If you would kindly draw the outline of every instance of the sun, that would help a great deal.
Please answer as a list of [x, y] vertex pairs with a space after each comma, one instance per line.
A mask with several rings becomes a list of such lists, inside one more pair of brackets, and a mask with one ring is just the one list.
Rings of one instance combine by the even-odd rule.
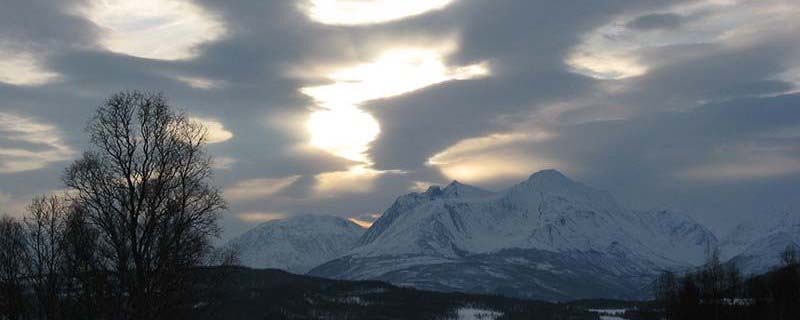
[[454, 0], [310, 0], [304, 8], [307, 15], [313, 20], [320, 23], [334, 25], [355, 25], [384, 23], [422, 14], [430, 11], [443, 9], [451, 4]]
[[371, 115], [356, 108], [340, 108], [338, 109], [317, 111], [311, 114], [306, 125], [311, 136], [310, 141], [311, 145], [329, 152], [340, 157], [350, 160], [363, 163], [369, 163], [370, 161], [366, 154], [369, 144], [377, 138], [380, 132], [379, 122]]
[[340, 157], [365, 164], [372, 164], [367, 154], [370, 143], [376, 139], [381, 131], [379, 122], [370, 114], [360, 108], [365, 102], [409, 93], [435, 84], [452, 80], [468, 79], [488, 75], [488, 67], [484, 64], [479, 64], [457, 67], [447, 66], [443, 60], [453, 45], [439, 47], [396, 48], [386, 50], [371, 61], [336, 69], [325, 76], [333, 82], [324, 85], [300, 88], [301, 93], [313, 98], [317, 108], [310, 115], [306, 124], [312, 146], [326, 151]]

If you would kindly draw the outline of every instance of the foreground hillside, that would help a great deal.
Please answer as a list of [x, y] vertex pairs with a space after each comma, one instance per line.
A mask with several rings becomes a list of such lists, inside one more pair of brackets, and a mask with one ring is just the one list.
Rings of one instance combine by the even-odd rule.
[[597, 315], [584, 309], [561, 304], [515, 299], [497, 296], [477, 295], [423, 291], [409, 288], [403, 288], [376, 281], [351, 281], [331, 280], [292, 274], [274, 269], [260, 270], [239, 267], [203, 269], [197, 277], [205, 281], [221, 279], [211, 284], [214, 289], [212, 294], [203, 296], [194, 305], [192, 318], [199, 319], [457, 319], [476, 314], [490, 315], [481, 319], [597, 319]]

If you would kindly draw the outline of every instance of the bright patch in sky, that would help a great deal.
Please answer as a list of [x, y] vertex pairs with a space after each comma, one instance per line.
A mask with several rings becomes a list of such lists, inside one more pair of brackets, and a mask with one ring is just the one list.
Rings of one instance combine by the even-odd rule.
[[39, 85], [47, 83], [57, 79], [61, 76], [44, 68], [34, 55], [28, 52], [11, 50], [0, 47], [0, 81], [8, 84], [25, 86], [30, 85]]
[[374, 222], [361, 220], [357, 218], [349, 218], [348, 220], [356, 224], [365, 229], [371, 227]]
[[311, 134], [310, 143], [314, 146], [346, 159], [366, 163], [370, 161], [366, 154], [369, 144], [376, 139], [380, 131], [379, 125], [376, 119], [369, 114], [355, 107], [332, 110], [322, 110], [311, 113], [307, 123], [307, 127]]
[[92, 0], [79, 11], [102, 29], [101, 45], [111, 51], [138, 57], [154, 59], [171, 60], [187, 59], [193, 57], [195, 47], [203, 43], [215, 40], [222, 36], [226, 30], [220, 20], [189, 0]]
[[397, 173], [400, 171], [382, 171], [373, 169], [364, 165], [355, 165], [346, 170], [321, 173], [315, 176], [316, 182], [315, 187], [315, 191], [318, 195], [327, 196], [332, 196], [339, 193], [364, 193], [372, 190], [374, 179], [386, 173]]
[[206, 142], [210, 144], [219, 143], [226, 141], [233, 138], [234, 134], [226, 129], [222, 123], [215, 119], [209, 118], [192, 117], [191, 119], [196, 122], [203, 126], [207, 130], [206, 135]]
[[467, 139], [461, 141], [430, 158], [427, 164], [437, 167], [447, 178], [472, 183], [498, 179], [523, 177], [540, 170], [555, 167], [564, 168], [565, 164], [555, 162], [545, 158], [537, 157], [526, 152], [527, 148], [520, 148], [519, 144], [541, 141], [552, 138], [553, 134], [543, 131], [536, 133], [508, 133], [492, 134], [487, 136]]
[[225, 198], [231, 200], [245, 200], [262, 199], [275, 194], [283, 190], [297, 181], [301, 177], [298, 175], [279, 178], [259, 178], [240, 181], [234, 185], [229, 187], [224, 190]]
[[241, 220], [247, 222], [265, 222], [274, 220], [278, 220], [287, 218], [287, 214], [283, 213], [259, 212], [248, 212], [244, 213], [237, 214], [237, 217]]
[[215, 80], [201, 77], [183, 76], [174, 76], [173, 78], [193, 88], [206, 90], [218, 88], [222, 87], [223, 83], [220, 81]]
[[[622, 79], [646, 74], [649, 69], [660, 66], [658, 59], [646, 59], [648, 53], [679, 45], [716, 44], [724, 46], [734, 46], [761, 41], [762, 35], [772, 33], [776, 30], [794, 30], [799, 25], [796, 18], [800, 11], [795, 6], [787, 6], [785, 1], [746, 1], [733, 0], [729, 1], [695, 1], [673, 7], [670, 13], [680, 18], [681, 24], [675, 27], [640, 30], [628, 27], [628, 23], [639, 17], [649, 14], [661, 14], [665, 12], [638, 13], [634, 15], [621, 16], [584, 36], [582, 42], [566, 57], [566, 62], [575, 72], [599, 79]], [[680, 54], [691, 55], [692, 51], [683, 49]]]
[[324, 24], [341, 25], [353, 25], [382, 23], [401, 19], [425, 13], [430, 11], [443, 9], [455, 0], [310, 0], [305, 10], [306, 14], [313, 20]]
[[41, 169], [54, 162], [70, 160], [76, 152], [63, 141], [62, 134], [56, 127], [33, 119], [5, 112], [0, 112], [0, 173], [10, 173]]
[[326, 76], [334, 83], [318, 86], [301, 88], [301, 92], [313, 98], [319, 110], [312, 113], [307, 123], [307, 128], [311, 137], [311, 145], [343, 158], [362, 163], [370, 163], [366, 152], [370, 143], [376, 139], [380, 132], [379, 124], [372, 116], [358, 108], [364, 103], [371, 100], [396, 96], [450, 80], [467, 79], [487, 75], [489, 69], [483, 64], [460, 67], [452, 67], [445, 65], [444, 60], [447, 50], [432, 48], [405, 48], [385, 51], [373, 61], [342, 68], [331, 72]]

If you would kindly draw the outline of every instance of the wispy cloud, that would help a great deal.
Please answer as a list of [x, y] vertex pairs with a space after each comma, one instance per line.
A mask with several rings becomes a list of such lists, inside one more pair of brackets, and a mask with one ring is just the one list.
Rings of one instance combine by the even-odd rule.
[[255, 223], [260, 222], [265, 222], [275, 220], [283, 219], [287, 218], [287, 214], [283, 213], [259, 212], [246, 212], [237, 214], [238, 219], [247, 222]]
[[34, 119], [7, 112], [0, 112], [0, 173], [12, 173], [40, 169], [46, 167], [52, 163], [69, 160], [75, 155], [75, 151], [64, 141], [61, 131], [52, 125], [40, 122]]
[[59, 79], [60, 75], [53, 71], [46, 69], [41, 62], [33, 53], [26, 50], [18, 50], [10, 48], [4, 48], [0, 42], [0, 82], [16, 85], [25, 86], [31, 86], [45, 84]]
[[215, 119], [211, 118], [195, 117], [190, 118], [207, 129], [207, 143], [211, 144], [224, 142], [234, 137], [234, 135], [231, 131], [227, 130], [221, 122]]
[[275, 194], [279, 192], [297, 181], [301, 177], [298, 175], [279, 178], [263, 178], [244, 180], [237, 183], [229, 187], [224, 190], [225, 197], [230, 200], [247, 200], [264, 198]]
[[200, 44], [218, 39], [225, 34], [225, 27], [219, 19], [191, 1], [185, 0], [140, 0], [136, 1], [120, 0], [91, 0], [79, 10], [83, 15], [102, 29], [100, 44], [110, 51], [144, 58], [168, 60], [188, 59], [195, 56], [195, 49]]

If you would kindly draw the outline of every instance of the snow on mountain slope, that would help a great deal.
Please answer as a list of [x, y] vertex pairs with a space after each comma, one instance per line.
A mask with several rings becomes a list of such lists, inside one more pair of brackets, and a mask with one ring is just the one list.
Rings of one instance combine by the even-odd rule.
[[579, 250], [604, 250], [616, 241], [635, 243], [620, 226], [628, 217], [617, 215], [624, 211], [607, 195], [571, 181], [554, 170], [535, 173], [530, 179], [503, 192], [472, 192], [459, 195], [450, 191], [454, 188], [467, 189], [463, 185], [454, 183], [443, 189], [432, 187], [422, 194], [411, 194], [400, 198], [374, 225], [365, 235], [361, 244], [353, 253], [360, 256], [411, 254], [437, 255], [447, 257], [458, 257], [465, 253], [485, 253], [507, 248], [526, 248], [556, 251]]
[[364, 229], [352, 222], [338, 217], [318, 215], [304, 215], [278, 220], [274, 220], [262, 223], [238, 237], [229, 241], [226, 245], [239, 251], [242, 265], [254, 268], [275, 268], [301, 274], [322, 263], [339, 257], [353, 248], [359, 238], [363, 234]]
[[[555, 169], [536, 172], [527, 180], [500, 192], [491, 192], [454, 182], [444, 188], [432, 187], [422, 193], [413, 193], [400, 197], [364, 235], [359, 241], [359, 246], [342, 258], [332, 261], [312, 270], [310, 274], [347, 279], [379, 279], [423, 288], [491, 293], [508, 289], [520, 296], [559, 299], [598, 297], [635, 297], [659, 268], [690, 267], [716, 240], [710, 232], [685, 216], [669, 212], [636, 212], [623, 208], [606, 192], [596, 190], [569, 179]], [[513, 264], [516, 258], [530, 263]]]
[[642, 233], [638, 236], [646, 245], [665, 257], [672, 260], [684, 262], [693, 265], [700, 265], [704, 263], [712, 250], [716, 248], [719, 242], [714, 233], [685, 214], [664, 210], [637, 211], [636, 216], [639, 220], [640, 229], [634, 229]]
[[784, 213], [778, 215], [766, 217], [739, 225], [729, 234], [725, 237], [720, 246], [723, 258], [727, 258], [744, 272], [757, 274], [766, 272], [780, 263], [780, 253], [788, 246], [793, 246], [800, 251], [800, 214]]

